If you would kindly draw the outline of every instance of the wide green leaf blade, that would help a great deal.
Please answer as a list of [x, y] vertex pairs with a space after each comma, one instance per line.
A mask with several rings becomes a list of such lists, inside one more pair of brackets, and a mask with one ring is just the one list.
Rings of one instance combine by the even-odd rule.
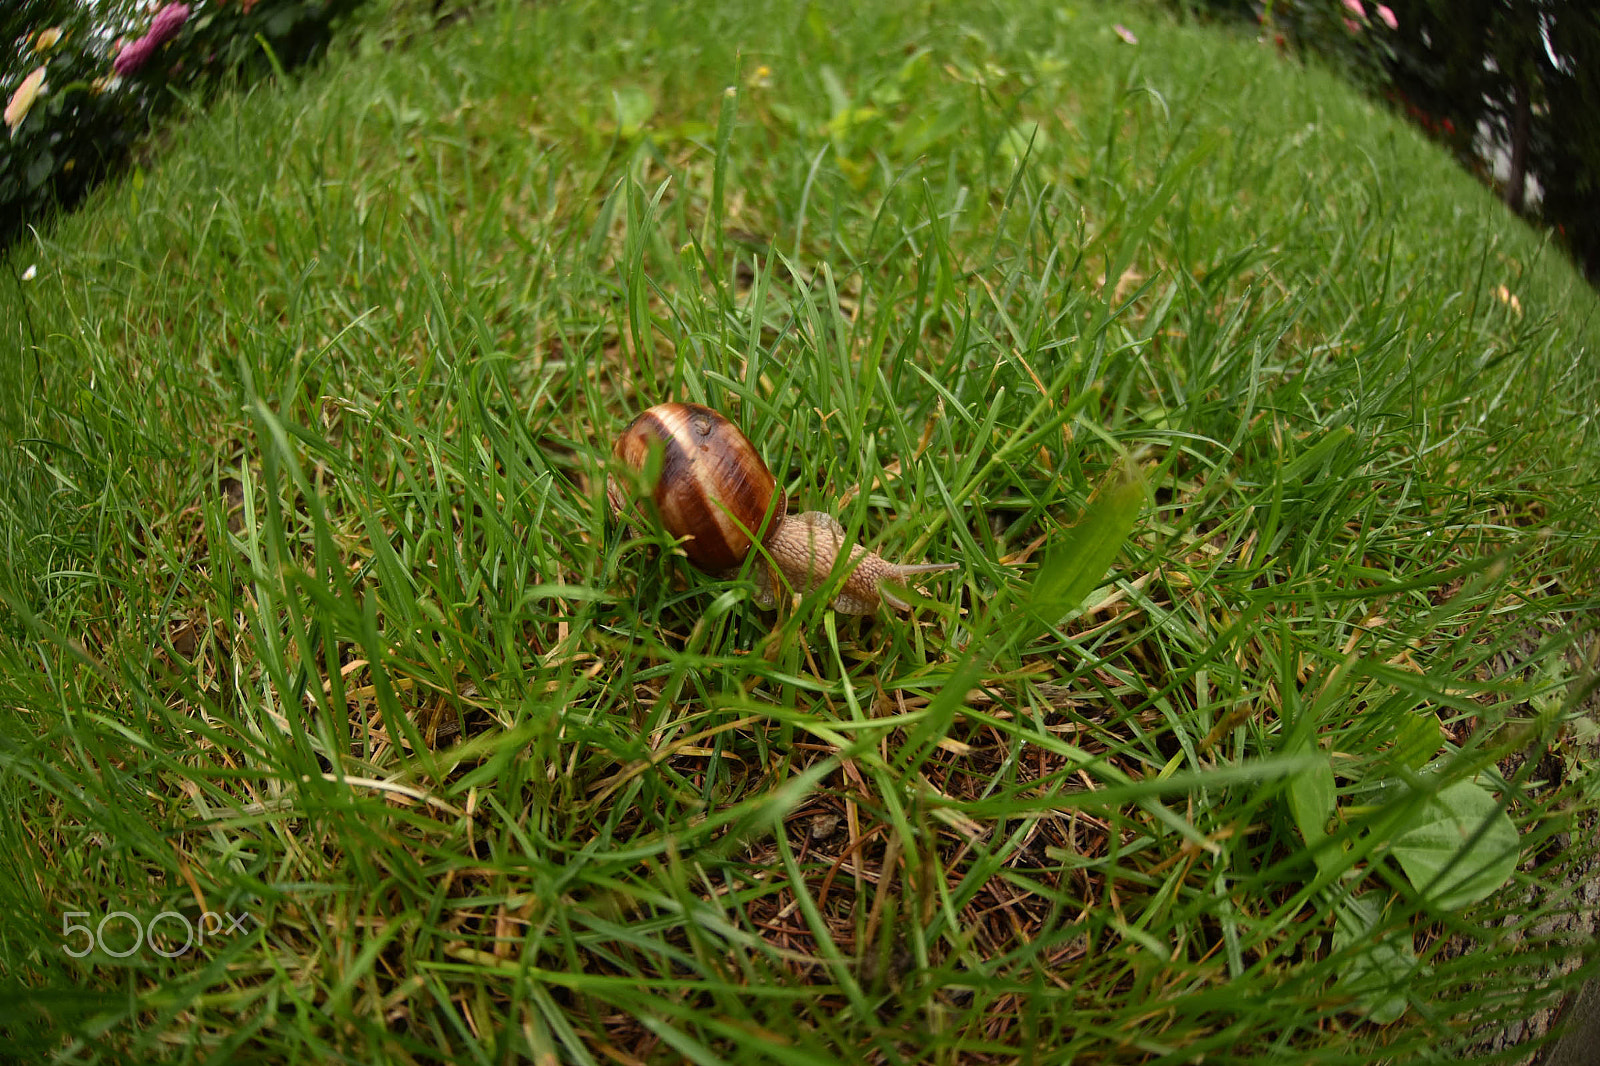
[[1441, 910], [1459, 909], [1487, 897], [1507, 881], [1514, 870], [1519, 854], [1519, 839], [1515, 826], [1488, 791], [1469, 780], [1447, 786], [1428, 799], [1405, 824], [1390, 848], [1410, 882], [1430, 905]]
[[1336, 873], [1342, 862], [1336, 848], [1328, 843], [1327, 826], [1336, 809], [1336, 784], [1331, 764], [1326, 755], [1317, 752], [1309, 742], [1303, 742], [1292, 754], [1318, 758], [1315, 763], [1296, 773], [1289, 779], [1286, 791], [1287, 802], [1296, 827], [1322, 874]]
[[[1081, 606], [1085, 597], [1099, 585], [1133, 528], [1147, 496], [1144, 478], [1129, 461], [1109, 474], [1089, 503], [1078, 523], [1067, 530], [1043, 561], [1025, 601], [1026, 610], [1038, 624], [1054, 625]], [[1023, 627], [1032, 633], [1034, 627]]]

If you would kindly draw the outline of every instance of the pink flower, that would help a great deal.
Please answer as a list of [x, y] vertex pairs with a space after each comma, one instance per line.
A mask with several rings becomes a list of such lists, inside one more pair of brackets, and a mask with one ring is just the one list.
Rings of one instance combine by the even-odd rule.
[[3, 119], [7, 127], [14, 131], [23, 120], [45, 85], [46, 67], [40, 65], [25, 78], [14, 92], [4, 111]]
[[190, 13], [190, 5], [183, 3], [169, 3], [156, 14], [146, 36], [154, 39], [156, 46], [172, 38], [188, 18]]
[[1364, 19], [1366, 16], [1361, 0], [1342, 0], [1344, 8], [1358, 18]]
[[1353, 19], [1347, 17], [1343, 19], [1344, 24], [1348, 32], [1353, 33], [1359, 33], [1361, 29], [1361, 25]]
[[1375, 11], [1379, 19], [1391, 30], [1397, 30], [1398, 26], [1398, 21], [1393, 11], [1388, 7], [1381, 4], [1375, 5]]
[[138, 70], [143, 66], [158, 47], [175, 36], [190, 14], [190, 6], [183, 3], [169, 3], [157, 12], [147, 33], [121, 50], [113, 61], [113, 69], [116, 74], [125, 76]]
[[154, 52], [158, 43], [146, 35], [127, 45], [116, 57], [113, 63], [113, 70], [117, 75], [126, 76], [140, 69]]

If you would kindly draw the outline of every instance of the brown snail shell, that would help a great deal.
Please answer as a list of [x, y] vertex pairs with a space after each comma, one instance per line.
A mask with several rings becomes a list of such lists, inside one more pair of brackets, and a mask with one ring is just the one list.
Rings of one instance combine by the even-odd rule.
[[[751, 548], [753, 540], [768, 522], [768, 510], [775, 507], [773, 521], [783, 518], [786, 503], [775, 481], [746, 436], [720, 413], [696, 404], [662, 404], [645, 411], [623, 432], [614, 449], [616, 457], [629, 469], [643, 471], [652, 446], [662, 448], [662, 467], [652, 495], [665, 528], [678, 538], [690, 538], [682, 545], [692, 563], [710, 574], [740, 567]], [[624, 509], [614, 494], [610, 500], [614, 511]], [[614, 479], [608, 486], [608, 494], [617, 487]]]
[[[722, 414], [701, 405], [671, 402], [647, 409], [625, 429], [614, 449], [617, 459], [630, 470], [643, 472], [653, 447], [662, 449], [662, 471], [650, 494], [666, 530], [679, 539], [691, 563], [714, 575], [740, 568], [758, 537], [778, 576], [764, 563], [755, 567], [758, 603], [765, 608], [775, 606], [779, 582], [795, 592], [807, 592], [825, 583], [840, 552], [846, 548], [845, 531], [836, 519], [819, 511], [787, 516], [785, 497], [748, 438]], [[893, 564], [858, 545], [848, 545], [852, 568], [833, 602], [834, 609], [846, 614], [870, 614], [882, 603], [904, 611], [911, 606], [883, 585], [917, 575], [953, 569], [955, 564]], [[636, 511], [614, 477], [607, 489], [611, 510], [620, 515]]]

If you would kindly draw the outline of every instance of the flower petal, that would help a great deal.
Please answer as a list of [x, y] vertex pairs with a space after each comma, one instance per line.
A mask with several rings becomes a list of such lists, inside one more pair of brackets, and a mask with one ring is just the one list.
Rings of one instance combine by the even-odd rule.
[[8, 128], [15, 130], [25, 117], [38, 96], [45, 86], [46, 66], [40, 66], [30, 73], [15, 90], [4, 112], [4, 121]]
[[129, 44], [119, 52], [113, 63], [113, 69], [116, 74], [125, 76], [135, 72], [150, 58], [159, 43], [147, 35]]
[[164, 43], [176, 34], [178, 30], [188, 18], [190, 13], [190, 5], [183, 3], [170, 3], [157, 12], [145, 37], [153, 39], [155, 46]]

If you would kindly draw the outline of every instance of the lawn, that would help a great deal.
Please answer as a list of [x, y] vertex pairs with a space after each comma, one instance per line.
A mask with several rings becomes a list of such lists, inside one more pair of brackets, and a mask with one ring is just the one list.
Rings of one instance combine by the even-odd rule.
[[[928, 1063], [1455, 1060], [1552, 1001], [1600, 960], [1564, 931], [1583, 908], [1575, 873], [1596, 860], [1596, 608], [1600, 601], [1600, 303], [1558, 253], [1418, 134], [1330, 77], [1251, 41], [1131, 5], [489, 2], [437, 27], [399, 0], [349, 27], [327, 63], [184, 117], [156, 157], [8, 255], [0, 275], [0, 906], [0, 1041], [32, 1061]], [[886, 558], [959, 564], [926, 580], [912, 610], [855, 618], [828, 609], [828, 588], [760, 609], [750, 561], [736, 576], [699, 574], [662, 530], [611, 519], [612, 442], [637, 413], [663, 400], [709, 404], [742, 425], [796, 509], [823, 509]]]

